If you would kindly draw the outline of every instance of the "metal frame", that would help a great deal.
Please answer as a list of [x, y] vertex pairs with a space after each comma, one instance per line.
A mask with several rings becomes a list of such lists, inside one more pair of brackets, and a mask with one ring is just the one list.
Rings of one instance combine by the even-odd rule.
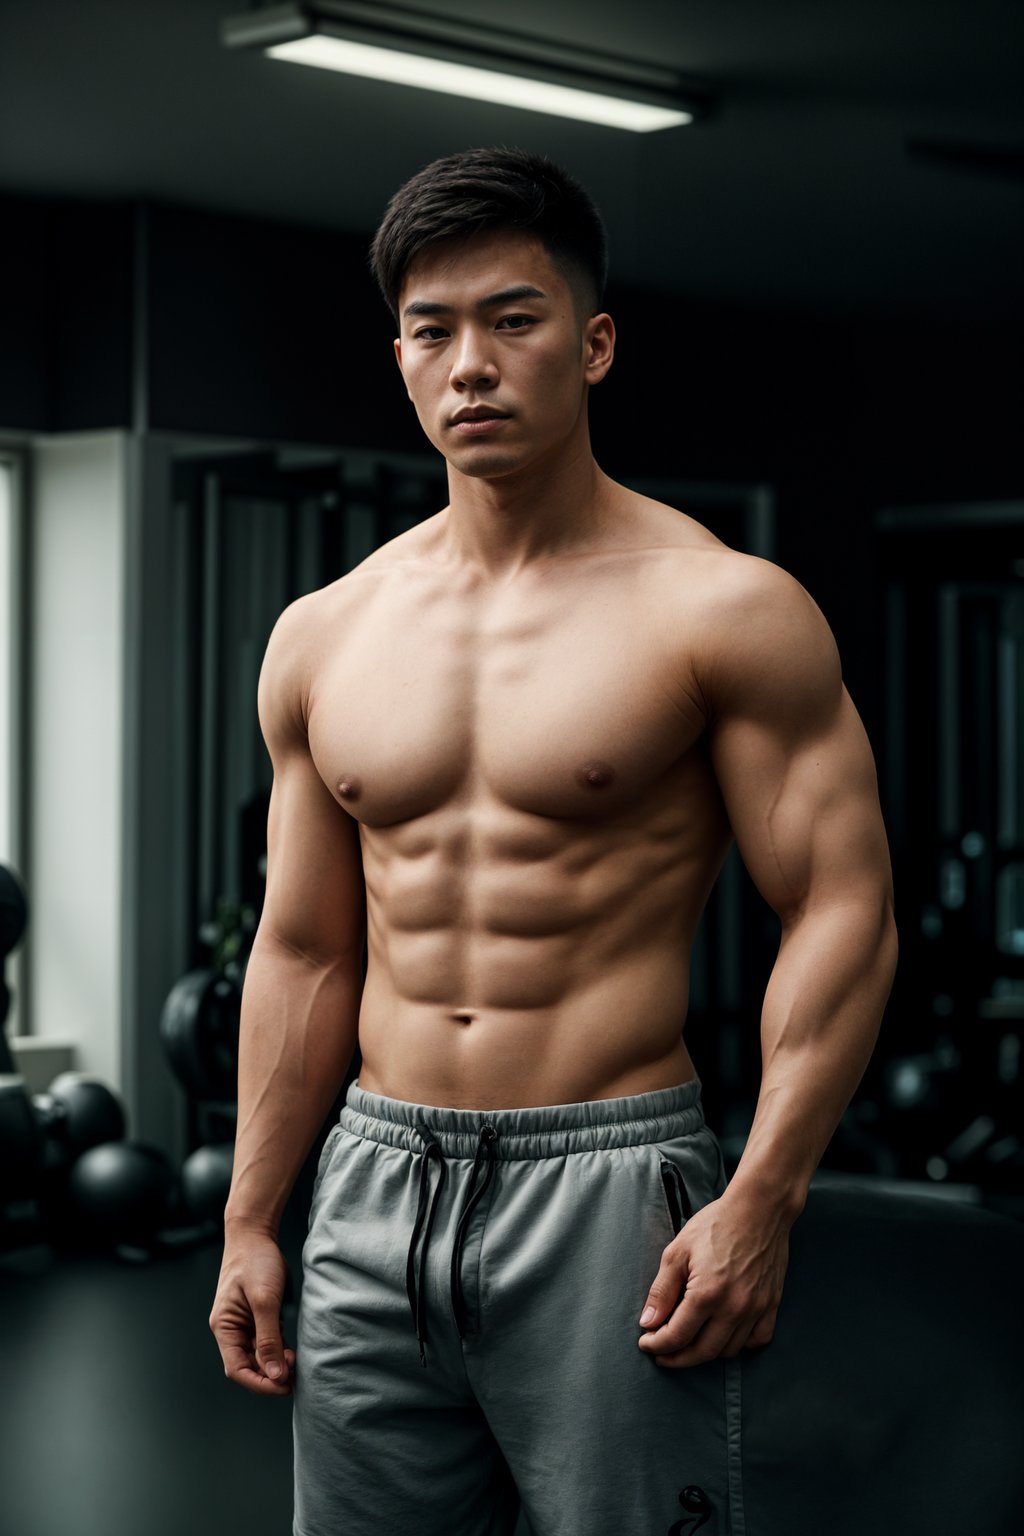
[[883, 533], [897, 530], [922, 531], [962, 527], [996, 527], [1024, 525], [1024, 500], [991, 500], [993, 501], [929, 504], [880, 508], [875, 515], [875, 527]]

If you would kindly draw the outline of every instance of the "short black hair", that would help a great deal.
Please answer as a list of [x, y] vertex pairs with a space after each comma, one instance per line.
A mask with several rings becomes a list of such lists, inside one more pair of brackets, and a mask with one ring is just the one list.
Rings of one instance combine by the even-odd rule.
[[447, 239], [469, 239], [490, 229], [510, 228], [529, 232], [539, 240], [572, 289], [580, 318], [600, 311], [608, 272], [607, 235], [601, 216], [588, 194], [565, 170], [546, 157], [516, 148], [473, 148], [435, 160], [414, 175], [392, 196], [370, 247], [369, 260], [374, 279], [399, 326], [399, 295], [412, 260], [428, 246]]

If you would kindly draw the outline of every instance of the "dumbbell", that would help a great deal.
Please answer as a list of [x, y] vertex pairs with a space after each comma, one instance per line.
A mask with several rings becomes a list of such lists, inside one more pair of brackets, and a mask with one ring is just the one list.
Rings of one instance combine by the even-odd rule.
[[0, 1075], [0, 1211], [14, 1203], [39, 1198], [47, 1200], [61, 1187], [69, 1167], [86, 1151], [100, 1144], [120, 1141], [125, 1131], [125, 1114], [120, 1100], [107, 1086], [83, 1073], [66, 1072], [57, 1077], [46, 1094], [28, 1095], [23, 1077], [17, 1074]]

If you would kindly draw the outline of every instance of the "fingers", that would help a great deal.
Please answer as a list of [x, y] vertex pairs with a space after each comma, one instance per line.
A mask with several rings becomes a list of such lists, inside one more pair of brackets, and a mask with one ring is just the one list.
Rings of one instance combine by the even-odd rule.
[[226, 1377], [249, 1390], [267, 1396], [286, 1396], [290, 1394], [296, 1359], [294, 1350], [284, 1345], [280, 1328], [279, 1301], [275, 1293], [254, 1291], [248, 1305], [226, 1306], [211, 1317], [210, 1324], [220, 1350]]
[[778, 1306], [767, 1310], [755, 1325], [746, 1341], [747, 1347], [762, 1347], [770, 1343], [774, 1336], [778, 1314]]
[[[646, 1325], [648, 1331], [639, 1336], [638, 1345], [643, 1352], [650, 1354], [660, 1361], [666, 1357], [672, 1357], [694, 1347], [696, 1339], [712, 1316], [712, 1307], [691, 1294], [685, 1294], [675, 1311], [669, 1311], [662, 1322], [662, 1311]], [[730, 1323], [719, 1342], [724, 1345], [732, 1334], [735, 1323]], [[695, 1360], [686, 1363], [699, 1363]]]
[[280, 1298], [274, 1291], [254, 1288], [249, 1297], [255, 1327], [255, 1354], [258, 1365], [270, 1380], [283, 1382], [286, 1378], [286, 1368], [280, 1322]]
[[[637, 1342], [642, 1351], [652, 1354], [658, 1363], [664, 1363], [665, 1357], [680, 1354], [691, 1345], [704, 1326], [712, 1311], [709, 1303], [686, 1290], [690, 1262], [687, 1254], [681, 1247], [670, 1245], [663, 1252], [659, 1271], [650, 1289], [639, 1322], [646, 1330]], [[733, 1330], [730, 1326], [721, 1342], [725, 1343]], [[699, 1363], [695, 1358], [679, 1361], [685, 1364]], [[707, 1343], [702, 1337], [701, 1347]]]
[[695, 1307], [690, 1318], [682, 1319], [682, 1306], [672, 1321], [672, 1327], [663, 1327], [653, 1335], [645, 1335], [640, 1342], [641, 1347], [654, 1358], [656, 1364], [670, 1368], [684, 1368], [705, 1363], [718, 1358], [734, 1359], [746, 1348], [760, 1348], [770, 1343], [774, 1335], [778, 1307], [759, 1315], [746, 1313], [738, 1318], [734, 1310], [718, 1312]]
[[669, 1245], [662, 1253], [661, 1267], [649, 1291], [639, 1322], [646, 1330], [640, 1337], [637, 1345], [660, 1365], [678, 1368], [701, 1364], [719, 1357], [733, 1358], [745, 1348], [767, 1345], [773, 1336], [778, 1307], [764, 1308], [764, 1298], [757, 1298], [740, 1287], [722, 1288], [694, 1281], [688, 1288], [690, 1260], [682, 1245]]
[[295, 1352], [284, 1345], [281, 1329], [281, 1307], [288, 1280], [287, 1264], [275, 1240], [263, 1232], [237, 1229], [226, 1243], [219, 1282], [209, 1323], [221, 1354], [226, 1377], [248, 1390], [266, 1396], [289, 1396], [295, 1367]]
[[773, 1338], [786, 1267], [788, 1230], [771, 1221], [766, 1225], [753, 1220], [747, 1207], [728, 1203], [727, 1194], [691, 1216], [673, 1242], [662, 1251], [660, 1268], [641, 1311], [639, 1325], [646, 1330], [638, 1340], [638, 1347], [662, 1366], [683, 1367], [736, 1356], [744, 1349], [764, 1346]]
[[639, 1319], [640, 1326], [652, 1331], [659, 1329], [672, 1313], [685, 1289], [688, 1272], [688, 1258], [684, 1252], [670, 1245], [662, 1251], [661, 1264], [657, 1275], [651, 1286]]
[[734, 1330], [728, 1320], [721, 1321], [709, 1320], [686, 1346], [680, 1349], [654, 1355], [655, 1363], [666, 1368], [681, 1368], [708, 1363], [722, 1355], [732, 1336]]
[[294, 1369], [295, 1359], [294, 1350], [283, 1349], [283, 1358], [287, 1365], [287, 1373], [276, 1380], [270, 1379], [260, 1365], [254, 1352], [241, 1345], [226, 1344], [221, 1349], [226, 1378], [254, 1393], [265, 1396], [284, 1397], [292, 1394], [291, 1379]]

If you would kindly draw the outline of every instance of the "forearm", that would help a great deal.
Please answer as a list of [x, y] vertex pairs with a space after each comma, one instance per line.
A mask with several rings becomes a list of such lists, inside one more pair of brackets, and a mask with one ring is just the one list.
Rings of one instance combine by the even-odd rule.
[[238, 1082], [238, 1115], [232, 1183], [225, 1214], [225, 1228], [258, 1226], [276, 1236], [287, 1198], [316, 1133], [339, 1090], [356, 1046], [362, 979], [359, 955], [344, 953], [328, 964], [318, 964], [284, 945], [258, 934], [247, 966], [241, 1011]]
[[762, 1017], [762, 1082], [754, 1119], [744, 1152], [729, 1188], [732, 1199], [746, 1197], [792, 1221], [802, 1210], [812, 1176], [861, 1079], [874, 1047], [895, 970], [897, 941], [888, 901], [852, 898], [846, 902], [808, 908], [799, 920], [786, 927], [766, 993]]

